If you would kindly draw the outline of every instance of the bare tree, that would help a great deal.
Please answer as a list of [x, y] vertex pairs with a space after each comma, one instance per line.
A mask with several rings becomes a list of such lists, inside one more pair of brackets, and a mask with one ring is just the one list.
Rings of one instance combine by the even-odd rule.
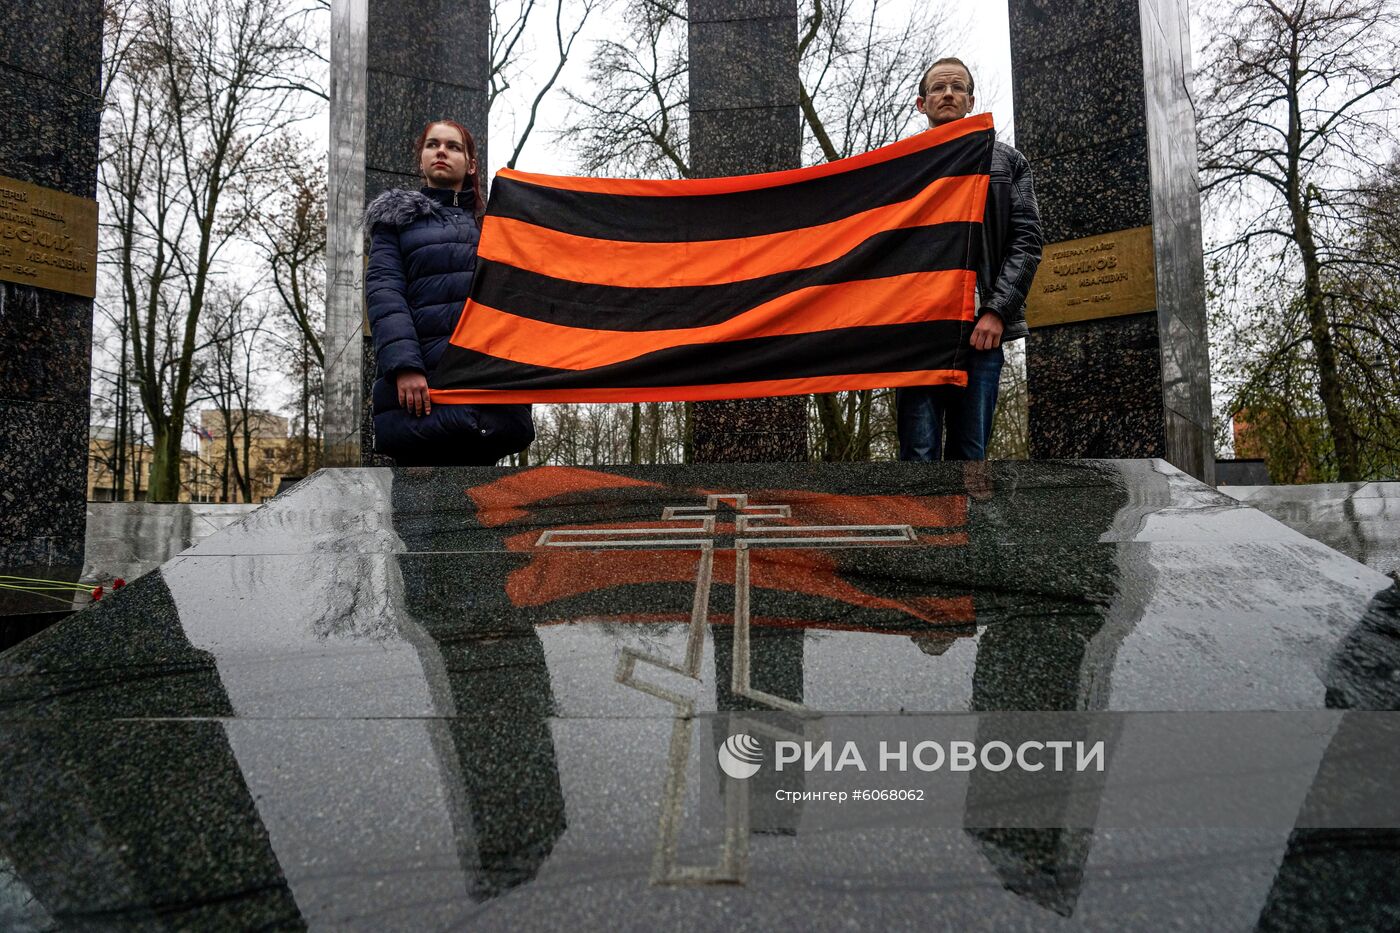
[[[109, 60], [122, 66], [108, 83], [109, 105], [104, 122], [99, 190], [106, 203], [103, 218], [103, 257], [116, 282], [120, 305], [115, 316], [121, 323], [123, 367], [130, 365], [137, 379], [141, 404], [147, 411], [162, 410], [171, 368], [168, 353], [159, 348], [170, 344], [170, 322], [163, 296], [175, 276], [173, 243], [179, 242], [185, 229], [175, 203], [177, 187], [176, 162], [165, 145], [171, 119], [158, 91], [157, 66], [144, 44], [131, 39], [125, 48], [109, 55]], [[122, 18], [123, 28], [136, 13], [133, 5]]]
[[[1400, 77], [1395, 51], [1400, 13], [1391, 0], [1243, 0], [1220, 10], [1210, 22], [1210, 42], [1196, 81], [1202, 190], [1214, 214], [1236, 219], [1211, 252], [1216, 301], [1235, 308], [1215, 314], [1222, 369], [1233, 370], [1236, 408], [1305, 408], [1307, 384], [1312, 383], [1326, 429], [1330, 472], [1347, 481], [1363, 476], [1363, 432], [1359, 419], [1366, 388], [1347, 379], [1368, 372], [1368, 360], [1348, 357], [1362, 346], [1349, 338], [1360, 324], [1350, 318], [1359, 307], [1347, 299], [1347, 286], [1375, 264], [1356, 232], [1364, 214], [1361, 180], [1375, 172], [1395, 144], [1389, 112]], [[1301, 366], [1307, 377], [1283, 371]]]
[[216, 288], [209, 298], [208, 338], [195, 370], [195, 387], [201, 399], [212, 403], [221, 442], [214, 448], [220, 452], [220, 463], [208, 465], [220, 476], [223, 500], [236, 501], [238, 497], [230, 497], [230, 483], [244, 502], [254, 502], [252, 448], [254, 433], [260, 429], [260, 413], [256, 407], [266, 372], [263, 344], [267, 336], [271, 308], [249, 291], [239, 291], [230, 286]]
[[917, 5], [912, 8], [895, 7], [884, 0], [801, 0], [799, 47], [800, 95], [807, 162], [832, 161], [884, 146], [926, 127], [925, 118], [914, 109], [918, 80], [928, 65], [942, 55], [955, 54], [966, 37], [966, 28], [942, 5]]
[[604, 39], [597, 44], [590, 59], [588, 93], [566, 92], [581, 116], [558, 135], [573, 148], [581, 169], [586, 173], [634, 177], [690, 177], [688, 133], [688, 71], [685, 7], [656, 0], [628, 0], [622, 18], [626, 31], [621, 37]]
[[577, 17], [571, 21], [571, 25], [565, 26], [565, 0], [555, 0], [554, 33], [554, 66], [548, 77], [540, 84], [531, 102], [525, 124], [516, 137], [513, 153], [507, 164], [509, 168], [514, 168], [536, 124], [540, 107], [545, 98], [551, 93], [571, 55], [574, 44], [595, 10], [604, 5], [603, 0], [574, 0]]
[[[1399, 155], [1362, 184], [1355, 231], [1346, 246], [1365, 261], [1349, 262], [1341, 273], [1330, 269], [1323, 275], [1329, 318], [1335, 330], [1339, 380], [1344, 388], [1357, 445], [1360, 473], [1363, 477], [1393, 477], [1400, 474], [1400, 284], [1400, 182], [1396, 181], [1400, 163]], [[1321, 402], [1302, 315], [1286, 313], [1296, 294], [1233, 311], [1218, 327], [1260, 353], [1231, 360], [1231, 375], [1240, 375], [1233, 405], [1241, 433], [1237, 456], [1267, 456], [1271, 475], [1276, 482], [1308, 482], [1331, 477], [1335, 472], [1335, 455]]]
[[325, 299], [326, 183], [325, 164], [307, 141], [288, 136], [274, 141], [267, 155], [278, 170], [265, 176], [266, 188], [260, 193], [251, 217], [251, 238], [264, 260], [282, 310], [319, 364], [324, 365], [324, 353], [321, 343]]
[[536, 407], [536, 441], [532, 447], [534, 463], [579, 466], [629, 463], [684, 463], [684, 432], [687, 421], [684, 402], [609, 405], [552, 404]]
[[92, 435], [98, 440], [90, 449], [90, 457], [96, 469], [110, 478], [113, 501], [126, 501], [139, 495], [142, 481], [139, 449], [145, 439], [136, 429], [136, 400], [132, 398], [133, 378], [131, 363], [131, 344], [130, 321], [121, 306], [100, 300], [95, 303], [94, 326], [95, 339], [91, 387]]
[[[596, 12], [607, 8], [614, 0], [521, 0], [502, 0], [491, 5], [488, 87], [488, 111], [491, 116], [492, 136], [509, 138], [511, 154], [505, 165], [514, 168], [536, 128], [542, 104], [553, 91], [572, 55], [575, 44]], [[553, 7], [551, 64], [542, 68], [535, 60], [532, 36], [540, 16]], [[523, 83], [528, 94], [526, 103], [511, 92]], [[514, 120], [516, 105], [522, 106], [523, 115], [518, 122]], [[547, 74], [541, 81], [535, 76]]]
[[255, 0], [231, 5], [205, 0], [131, 0], [132, 38], [111, 81], [100, 182], [108, 206], [103, 255], [113, 268], [132, 337], [133, 368], [152, 435], [154, 452], [148, 496], [158, 502], [179, 496], [181, 447], [201, 334], [200, 321], [227, 247], [246, 230], [254, 208], [250, 193], [259, 175], [271, 168], [262, 145], [303, 116], [305, 55], [286, 0]]
[[326, 178], [322, 155], [306, 140], [287, 134], [269, 147], [269, 157], [282, 167], [259, 197], [253, 216], [251, 240], [263, 258], [272, 293], [277, 298], [269, 324], [270, 353], [293, 386], [292, 410], [300, 443], [298, 456], [286, 464], [291, 472], [304, 477], [320, 466], [324, 352], [321, 341], [325, 311]]
[[494, 108], [499, 97], [511, 88], [521, 66], [523, 39], [536, 7], [537, 0], [503, 0], [491, 4], [490, 13], [488, 95], [488, 112]]
[[873, 419], [875, 412], [874, 400], [876, 389], [828, 393], [811, 396], [809, 408], [817, 420], [811, 435], [817, 440], [816, 450], [819, 458], [826, 461], [860, 461], [871, 459], [873, 433], [876, 429]]
[[1360, 186], [1356, 228], [1346, 245], [1352, 261], [1336, 263], [1325, 277], [1337, 342], [1341, 382], [1345, 388], [1355, 434], [1360, 476], [1375, 478], [1400, 477], [1400, 175], [1400, 151], [1396, 154]]
[[[830, 161], [883, 146], [921, 128], [921, 118], [912, 105], [919, 76], [930, 61], [957, 48], [967, 32], [943, 7], [898, 8], [883, 0], [802, 0], [799, 15], [800, 100], [806, 161]], [[624, 12], [625, 35], [599, 42], [590, 59], [590, 93], [569, 95], [582, 116], [562, 133], [574, 148], [584, 171], [647, 177], [689, 177], [686, 33], [686, 7], [683, 0], [629, 0]]]
[[[141, 484], [140, 460], [135, 446], [144, 440], [134, 433], [132, 389], [131, 317], [125, 300], [110, 301], [112, 288], [125, 297], [125, 281], [119, 281], [100, 292], [94, 306], [93, 365], [91, 389], [93, 430], [98, 433], [110, 428], [111, 443], [100, 445], [93, 454], [99, 469], [112, 477], [114, 502], [139, 497]], [[117, 76], [128, 74], [128, 64], [136, 39], [136, 4], [130, 0], [108, 0], [103, 9], [102, 95], [105, 109], [111, 106], [114, 89], [122, 85]], [[129, 190], [139, 184], [140, 160], [130, 158], [131, 144], [143, 136], [138, 119], [108, 124], [106, 131], [118, 130], [117, 146], [103, 145], [103, 154], [112, 160], [104, 166], [120, 186]], [[117, 255], [136, 253], [137, 243], [126, 234], [133, 229], [129, 223], [119, 233]], [[111, 234], [116, 227], [109, 224], [103, 233]], [[105, 275], [110, 271], [106, 263], [100, 271]], [[111, 353], [114, 339], [117, 352]]]

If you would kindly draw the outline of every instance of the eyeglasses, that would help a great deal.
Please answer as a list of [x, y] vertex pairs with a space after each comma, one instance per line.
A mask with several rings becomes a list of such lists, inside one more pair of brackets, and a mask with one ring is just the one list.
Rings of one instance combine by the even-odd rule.
[[929, 86], [928, 91], [926, 96], [937, 96], [949, 91], [955, 94], [966, 94], [970, 93], [970, 89], [964, 84], [959, 82], [955, 82], [951, 84], [935, 83]]

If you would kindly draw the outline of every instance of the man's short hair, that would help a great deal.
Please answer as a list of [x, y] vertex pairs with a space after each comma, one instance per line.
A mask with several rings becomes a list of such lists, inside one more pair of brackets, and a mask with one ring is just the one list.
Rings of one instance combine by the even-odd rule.
[[944, 57], [933, 62], [924, 72], [919, 82], [918, 97], [927, 97], [927, 83], [929, 75], [934, 69], [941, 65], [949, 64], [961, 67], [968, 74], [968, 92], [970, 96], [975, 94], [975, 83], [969, 67], [960, 59], [956, 57]]

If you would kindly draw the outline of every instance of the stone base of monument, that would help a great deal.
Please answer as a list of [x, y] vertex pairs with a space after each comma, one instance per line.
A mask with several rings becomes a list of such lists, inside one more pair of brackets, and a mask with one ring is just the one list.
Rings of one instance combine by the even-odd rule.
[[1220, 491], [1250, 506], [1261, 510], [1301, 533], [1333, 548], [1374, 569], [1400, 580], [1400, 482], [1379, 482], [1328, 483], [1272, 486], [1244, 485], [1221, 487]]
[[[1396, 642], [1400, 603], [1390, 579], [1155, 460], [1074, 462], [323, 471], [97, 605], [0, 656], [0, 927], [162, 925], [196, 928], [840, 927], [1092, 928], [1097, 929], [1394, 928], [1400, 920], [1400, 817], [1394, 802], [1400, 730], [1374, 711], [1400, 708]], [[1002, 768], [1001, 746], [1023, 759]]]
[[123, 502], [119, 503], [89, 503], [87, 507], [83, 579], [105, 584], [118, 577], [130, 582], [168, 562], [186, 550], [243, 518], [256, 509], [257, 505], [237, 503], [164, 503]]
[[79, 597], [76, 590], [81, 568], [76, 565], [34, 564], [0, 565], [0, 583], [6, 584], [0, 590], [0, 651], [5, 650], [70, 615], [79, 607], [79, 599], [87, 601], [86, 593]]
[[72, 585], [68, 591], [29, 583], [31, 590], [0, 589], [0, 652], [11, 647], [92, 603], [91, 589], [100, 585], [109, 597], [118, 578], [128, 583], [168, 562], [189, 547], [252, 511], [255, 505], [123, 502], [115, 503], [87, 503], [82, 566], [33, 565], [3, 568], [6, 575]]
[[70, 616], [76, 610], [70, 609], [17, 612], [0, 614], [0, 652], [12, 647]]

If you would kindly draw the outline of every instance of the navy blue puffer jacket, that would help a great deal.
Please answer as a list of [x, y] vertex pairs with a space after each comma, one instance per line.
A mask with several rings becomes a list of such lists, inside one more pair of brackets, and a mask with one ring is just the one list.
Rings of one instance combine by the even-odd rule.
[[474, 215], [475, 193], [426, 188], [420, 191], [390, 190], [377, 197], [365, 214], [372, 238], [366, 281], [368, 313], [376, 353], [377, 376], [373, 391], [376, 450], [406, 465], [492, 464], [507, 454], [523, 450], [534, 438], [529, 405], [470, 406], [464, 405], [434, 405], [429, 415], [417, 418], [399, 406], [395, 377], [403, 370], [431, 374], [437, 366], [469, 294], [475, 270], [479, 229]]

